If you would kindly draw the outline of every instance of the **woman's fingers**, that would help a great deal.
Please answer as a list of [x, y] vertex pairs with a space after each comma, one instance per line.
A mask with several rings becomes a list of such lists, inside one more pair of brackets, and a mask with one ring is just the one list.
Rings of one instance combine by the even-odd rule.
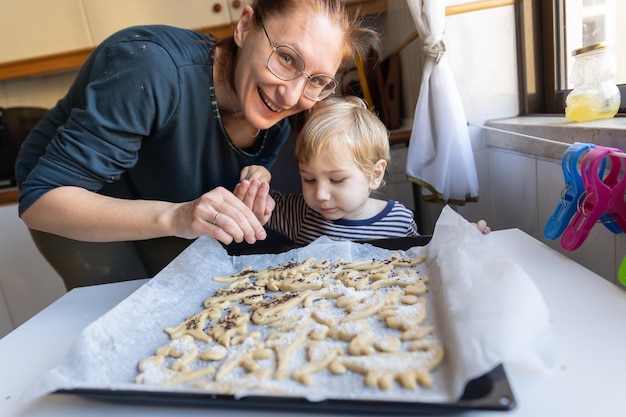
[[216, 224], [213, 225], [211, 220], [212, 225], [218, 227], [227, 233], [237, 242], [241, 242], [244, 240], [249, 243], [253, 243], [266, 238], [266, 233], [264, 228], [257, 218], [254, 212], [245, 204], [232, 193], [222, 188], [220, 191], [220, 198], [209, 203], [214, 210], [214, 217], [217, 212], [221, 213]]
[[209, 235], [226, 244], [232, 243], [232, 241], [253, 243], [266, 238], [266, 231], [253, 212], [239, 199], [233, 193], [221, 187], [219, 187], [206, 193], [192, 202], [182, 204], [176, 214], [174, 221], [175, 236], [189, 238], [195, 238], [201, 235]]

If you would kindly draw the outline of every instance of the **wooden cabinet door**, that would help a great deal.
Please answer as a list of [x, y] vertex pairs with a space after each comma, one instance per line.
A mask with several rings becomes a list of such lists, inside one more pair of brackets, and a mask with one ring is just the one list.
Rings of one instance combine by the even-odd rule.
[[144, 24], [164, 24], [192, 29], [229, 23], [230, 17], [228, 6], [228, 0], [140, 0], [83, 0], [87, 22], [95, 46], [113, 33], [125, 27]]
[[239, 18], [244, 7], [251, 4], [253, 0], [227, 0], [229, 13], [230, 13], [230, 18], [232, 22], [236, 22]]
[[85, 48], [91, 46], [88, 31], [85, 23], [81, 0], [0, 0], [0, 63], [8, 62]]

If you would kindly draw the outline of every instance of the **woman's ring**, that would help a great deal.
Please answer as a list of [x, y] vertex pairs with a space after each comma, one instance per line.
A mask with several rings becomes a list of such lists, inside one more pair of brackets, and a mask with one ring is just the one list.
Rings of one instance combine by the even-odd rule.
[[215, 226], [219, 218], [222, 214], [221, 212], [217, 212], [214, 217], [213, 222], [213, 223]]

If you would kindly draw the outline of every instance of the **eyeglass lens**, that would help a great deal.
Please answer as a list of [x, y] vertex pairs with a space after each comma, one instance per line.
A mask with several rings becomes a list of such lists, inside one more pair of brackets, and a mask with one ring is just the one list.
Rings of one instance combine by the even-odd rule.
[[[274, 47], [269, 57], [267, 64], [268, 68], [274, 75], [283, 80], [292, 80], [303, 74], [305, 65], [302, 57], [293, 49], [285, 45]], [[303, 92], [306, 97], [313, 100], [320, 100], [331, 94], [335, 89], [337, 85], [336, 81], [329, 76], [323, 74], [307, 75], [307, 80]]]

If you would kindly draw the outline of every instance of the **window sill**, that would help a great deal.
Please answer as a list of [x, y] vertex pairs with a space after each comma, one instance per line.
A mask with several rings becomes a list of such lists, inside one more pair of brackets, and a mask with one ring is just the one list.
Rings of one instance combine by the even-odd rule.
[[574, 142], [592, 143], [598, 145], [622, 149], [626, 149], [626, 117], [616, 117], [612, 119], [581, 123], [573, 122], [560, 115], [535, 115], [493, 120], [485, 122], [485, 143], [489, 147], [512, 150], [518, 152], [560, 160], [565, 150]]

